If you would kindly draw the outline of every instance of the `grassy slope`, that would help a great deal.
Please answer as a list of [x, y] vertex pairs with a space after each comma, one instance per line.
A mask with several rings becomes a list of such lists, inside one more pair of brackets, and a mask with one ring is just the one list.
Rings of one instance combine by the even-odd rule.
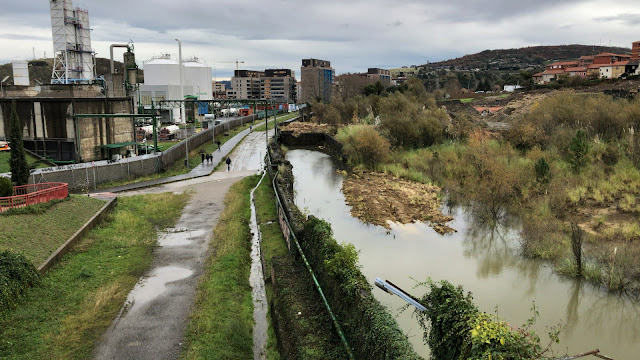
[[250, 244], [251, 236], [248, 224], [250, 220], [249, 193], [259, 179], [256, 175], [233, 184], [225, 200], [225, 208], [215, 228], [211, 248], [212, 253], [208, 259], [205, 270], [199, 283], [194, 307], [185, 337], [187, 344], [181, 358], [192, 359], [249, 359], [253, 357], [253, 307], [249, 277], [251, 260], [250, 255]]
[[[89, 357], [97, 341], [119, 311], [127, 295], [147, 268], [152, 258], [152, 250], [157, 238], [157, 229], [173, 225], [187, 201], [188, 195], [160, 194], [119, 199], [119, 204], [103, 225], [93, 230], [57, 265], [44, 276], [41, 285], [28, 291], [24, 300], [14, 311], [0, 315], [0, 359], [85, 359]], [[164, 208], [163, 212], [154, 211], [160, 207]]]
[[[2, 151], [0, 154], [0, 173], [6, 173], [11, 171], [9, 162], [10, 158], [10, 151]], [[28, 154], [26, 156], [27, 162], [30, 166], [35, 163], [34, 168], [40, 168], [49, 167], [49, 165], [39, 162], [38, 163], [38, 159]]]
[[[275, 307], [278, 314], [275, 320], [286, 333], [281, 341], [285, 344], [285, 349], [295, 352], [282, 355], [286, 358], [321, 359], [339, 359], [344, 357], [344, 350], [339, 341], [327, 312], [307, 270], [301, 262], [297, 262], [289, 253], [279, 225], [275, 203], [275, 194], [270, 181], [267, 177], [255, 193], [256, 209], [262, 235], [261, 249], [267, 264], [267, 270], [272, 263], [276, 271], [277, 290], [269, 280], [265, 284], [270, 307]], [[270, 329], [268, 343], [269, 359], [277, 359], [275, 355], [277, 345], [274, 330]]]
[[8, 249], [24, 254], [37, 268], [54, 251], [72, 235], [104, 205], [104, 201], [82, 196], [72, 196], [67, 200], [54, 204], [44, 214], [6, 215], [0, 215], [0, 249]]

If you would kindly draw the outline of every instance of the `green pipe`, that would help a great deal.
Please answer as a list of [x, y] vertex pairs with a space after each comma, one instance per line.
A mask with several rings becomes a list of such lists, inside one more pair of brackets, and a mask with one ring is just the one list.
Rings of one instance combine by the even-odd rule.
[[[353, 354], [344, 334], [331, 308], [315, 275], [311, 266], [308, 262], [306, 256], [301, 248], [285, 212], [284, 219], [290, 231], [290, 233], [298, 251], [302, 258], [304, 263], [312, 278], [316, 288], [318, 291], [324, 303], [336, 329], [347, 352], [349, 359], [354, 359]], [[273, 177], [272, 184], [275, 192], [277, 204], [279, 207], [284, 208], [280, 200], [280, 194], [275, 184], [279, 171]], [[268, 151], [269, 169], [271, 169], [271, 157]]]

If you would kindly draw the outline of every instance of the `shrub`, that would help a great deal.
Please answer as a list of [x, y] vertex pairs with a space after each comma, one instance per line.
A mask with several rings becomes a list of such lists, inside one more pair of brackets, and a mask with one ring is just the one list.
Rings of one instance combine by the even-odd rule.
[[[534, 305], [532, 318], [521, 328], [513, 328], [503, 320], [479, 311], [472, 301], [472, 297], [470, 293], [465, 294], [461, 286], [456, 287], [447, 281], [436, 283], [430, 280], [420, 285], [428, 287], [430, 291], [419, 300], [428, 310], [414, 312], [424, 332], [424, 339], [430, 347], [432, 359], [541, 359], [548, 350], [541, 347], [539, 337], [529, 330], [538, 315]], [[557, 332], [553, 331], [549, 334], [553, 341], [557, 341]]]
[[13, 195], [13, 186], [11, 181], [9, 178], [1, 177], [0, 175], [0, 197], [8, 197]]
[[340, 131], [337, 136], [338, 140], [344, 145], [343, 151], [348, 156], [349, 160], [352, 164], [362, 164], [371, 169], [375, 168], [378, 164], [387, 160], [389, 155], [390, 147], [389, 142], [376, 131], [372, 126], [364, 125], [356, 125], [340, 129]]
[[550, 170], [550, 166], [549, 164], [544, 157], [542, 157], [536, 162], [535, 167], [536, 179], [539, 183], [544, 184], [548, 184], [550, 180], [551, 176]]
[[582, 130], [577, 130], [575, 137], [571, 141], [568, 148], [570, 156], [569, 161], [573, 169], [576, 173], [580, 172], [582, 168], [586, 165], [590, 148], [587, 137], [586, 133]]
[[23, 255], [3, 250], [0, 254], [0, 313], [12, 308], [16, 305], [19, 298], [28, 288], [33, 286], [39, 282], [39, 274], [31, 262], [28, 261]]

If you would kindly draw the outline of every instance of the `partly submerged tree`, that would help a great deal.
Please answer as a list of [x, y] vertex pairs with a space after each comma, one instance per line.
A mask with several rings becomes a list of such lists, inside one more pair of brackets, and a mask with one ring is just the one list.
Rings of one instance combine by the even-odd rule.
[[10, 160], [11, 180], [17, 185], [24, 185], [28, 183], [29, 170], [24, 149], [22, 133], [22, 125], [17, 113], [15, 99], [11, 105], [11, 113], [9, 121], [9, 132], [8, 136], [11, 148], [10, 153]]

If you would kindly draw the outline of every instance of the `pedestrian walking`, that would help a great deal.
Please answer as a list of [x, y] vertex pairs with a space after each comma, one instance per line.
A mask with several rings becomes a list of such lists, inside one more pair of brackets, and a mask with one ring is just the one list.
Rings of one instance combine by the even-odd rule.
[[206, 157], [207, 165], [210, 161], [210, 156], [207, 152]]
[[218, 139], [216, 142], [218, 147], [219, 152], [221, 148], [221, 143]]
[[203, 152], [201, 155], [201, 162], [204, 163], [205, 159], [205, 155]]
[[231, 161], [230, 157], [228, 157], [227, 156], [226, 163], [228, 167], [228, 171], [230, 171], [230, 167]]

